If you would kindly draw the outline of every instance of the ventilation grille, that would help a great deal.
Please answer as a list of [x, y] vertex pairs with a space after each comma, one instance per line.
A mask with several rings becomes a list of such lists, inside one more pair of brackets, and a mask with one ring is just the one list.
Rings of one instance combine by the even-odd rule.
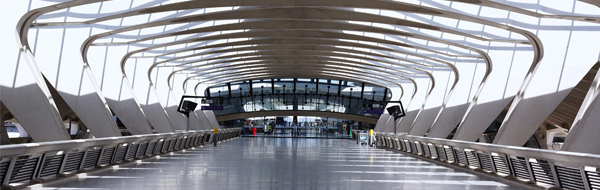
[[444, 147], [444, 149], [447, 161], [451, 163], [457, 162], [456, 161], [454, 157], [454, 154], [451, 148], [452, 147]]
[[156, 142], [156, 144], [154, 148], [153, 154], [159, 154], [161, 152], [164, 142], [165, 141], [158, 141], [160, 142]]
[[123, 161], [125, 157], [127, 152], [128, 146], [124, 146], [120, 144], [117, 149], [115, 156], [112, 162], [119, 163]]
[[137, 151], [139, 147], [139, 144], [132, 144], [128, 145], [130, 146], [128, 150], [127, 151], [125, 158], [125, 160], [128, 160], [129, 161], [134, 159]]
[[85, 169], [89, 169], [93, 168], [97, 165], [99, 157], [101, 150], [102, 149], [93, 150], [89, 149], [87, 154], [85, 158], [84, 164], [83, 167]]
[[422, 155], [424, 154], [422, 148], [421, 144], [417, 142], [418, 143], [414, 143], [415, 148], [416, 146], [417, 154]]
[[527, 166], [526, 160], [525, 160], [522, 158], [510, 158], [512, 163], [513, 167], [516, 177], [521, 179], [528, 180], [530, 179], [529, 172], [529, 170]]
[[558, 177], [561, 184], [561, 188], [566, 189], [585, 189], [582, 177], [579, 168], [575, 168], [559, 166], [555, 166]]
[[475, 151], [465, 151], [466, 157], [467, 157], [468, 165], [472, 167], [481, 168], [481, 167], [478, 160], [477, 159], [476, 154], [475, 156]]
[[421, 144], [423, 151], [425, 156], [429, 157], [431, 156], [429, 148], [429, 146], [425, 144]]
[[2, 184], [6, 175], [10, 162], [4, 162], [0, 163], [0, 184]]
[[600, 190], [600, 172], [588, 171], [586, 171], [586, 174], [588, 178], [588, 180], [592, 189], [596, 190]]
[[491, 158], [489, 154], [483, 153], [479, 153], [479, 152], [477, 153], [480, 161], [481, 166], [480, 168], [485, 171], [491, 172], [495, 171], [493, 169]]
[[443, 161], [447, 160], [444, 150], [445, 149], [441, 146], [437, 146], [435, 147], [438, 157], [439, 160]]
[[70, 153], [67, 155], [67, 159], [63, 168], [63, 172], [73, 172], [78, 170], [81, 164], [81, 162], [83, 158], [84, 152], [82, 151], [80, 152], [74, 152]]
[[539, 162], [530, 162], [534, 175], [536, 182], [539, 182], [552, 185], [555, 185], [554, 178], [552, 172], [551, 166], [547, 163], [547, 161], [540, 160]]
[[110, 147], [112, 148], [105, 148], [103, 153], [102, 154], [100, 158], [100, 165], [103, 166], [110, 164], [112, 156], [115, 150], [115, 147]]
[[455, 155], [455, 156], [457, 159], [459, 164], [462, 165], [468, 165], [467, 159], [466, 159], [464, 151], [460, 149], [454, 149]]
[[13, 169], [11, 173], [11, 177], [10, 178], [9, 183], [21, 182], [26, 181], [32, 178], [34, 170], [37, 164], [38, 158], [31, 158], [29, 159], [22, 159], [15, 161], [15, 164]]
[[433, 158], [439, 158], [436, 147], [432, 144], [428, 144], [427, 146], [426, 144], [429, 153], [432, 159]]
[[150, 143], [145, 142], [147, 143], [140, 144], [138, 148], [139, 150], [137, 152], [135, 157], [138, 158], [144, 157], [149, 144]]
[[[40, 175], [40, 177], [56, 176], [54, 175], [58, 174], [58, 172], [62, 163], [64, 156], [65, 155], [56, 155], [52, 156], [46, 156], [45, 161], [44, 161]], [[31, 166], [34, 167], [35, 165]]]
[[492, 156], [492, 158], [494, 162], [496, 170], [497, 173], [505, 175], [510, 175], [510, 171], [507, 166], [505, 159], [503, 156]]

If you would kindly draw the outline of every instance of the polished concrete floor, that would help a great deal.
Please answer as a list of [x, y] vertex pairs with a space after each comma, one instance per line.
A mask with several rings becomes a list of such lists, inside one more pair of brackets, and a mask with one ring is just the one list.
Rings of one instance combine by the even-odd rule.
[[215, 189], [409, 189], [518, 189], [483, 177], [461, 172], [394, 152], [357, 145], [355, 141], [344, 139], [309, 139], [246, 137], [240, 139], [220, 144], [216, 147], [208, 146], [153, 158], [146, 159], [137, 164], [122, 166], [114, 170], [99, 173], [44, 189]]

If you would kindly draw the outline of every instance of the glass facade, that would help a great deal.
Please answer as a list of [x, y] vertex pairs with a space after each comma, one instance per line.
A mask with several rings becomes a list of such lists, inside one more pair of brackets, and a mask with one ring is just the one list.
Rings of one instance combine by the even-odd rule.
[[294, 110], [317, 111], [333, 112], [366, 116], [378, 118], [380, 114], [366, 113], [362, 111], [367, 110], [383, 110], [391, 99], [392, 95], [391, 91], [387, 88], [375, 85], [357, 82], [333, 80], [292, 78], [282, 79], [248, 80], [208, 87], [205, 93], [205, 97], [218, 101], [220, 103], [214, 103], [210, 106], [223, 106], [223, 111], [215, 111], [215, 115], [221, 115], [259, 111]]

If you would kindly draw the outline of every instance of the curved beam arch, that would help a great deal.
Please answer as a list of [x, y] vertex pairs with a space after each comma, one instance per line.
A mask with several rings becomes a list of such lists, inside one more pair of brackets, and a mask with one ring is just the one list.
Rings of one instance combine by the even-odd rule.
[[[333, 60], [343, 62], [349, 62], [357, 64], [364, 64], [364, 63], [348, 60], [339, 59], [328, 57], [317, 56], [313, 56], [313, 54], [308, 54], [310, 55], [292, 55], [286, 56], [288, 57], [292, 56], [292, 58], [301, 57], [305, 59], [306, 58], [317, 58], [316, 60]], [[435, 85], [435, 80], [431, 74], [427, 71], [419, 69], [413, 69], [419, 71], [428, 75], [433, 83], [431, 84], [433, 84], [431, 90]], [[234, 60], [235, 61], [243, 61], [258, 60], [262, 60], [263, 57], [253, 57], [249, 58], [246, 58]], [[173, 71], [167, 80], [168, 83], [170, 83], [170, 79], [173, 74], [174, 73], [195, 68], [193, 67], [186, 67], [186, 68], [175, 71]], [[262, 52], [258, 52], [260, 53], [253, 53], [257, 55], [269, 56], [271, 54], [265, 54]], [[285, 53], [284, 56], [280, 55], [274, 57], [278, 58], [285, 57]], [[231, 61], [224, 61], [220, 63], [224, 63], [229, 62]], [[194, 66], [196, 67], [200, 67], [205, 65], [198, 65], [200, 66]], [[456, 79], [453, 85], [454, 88], [454, 86], [457, 81]], [[213, 63], [206, 63], [209, 64], [215, 64]], [[396, 64], [394, 63], [389, 63], [392, 64]], [[377, 61], [379, 60], [375, 60], [373, 61]], [[386, 69], [390, 69], [392, 68], [388, 68]], [[264, 54], [259, 54], [262, 53]]]

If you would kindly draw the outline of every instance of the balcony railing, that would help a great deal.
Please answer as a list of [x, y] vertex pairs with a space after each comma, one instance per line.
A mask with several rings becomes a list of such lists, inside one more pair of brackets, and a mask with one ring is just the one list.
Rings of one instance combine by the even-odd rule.
[[[44, 181], [52, 180], [62, 176], [68, 176], [97, 169], [129, 162], [140, 159], [202, 145], [213, 142], [214, 138], [213, 131], [192, 131], [188, 132], [168, 133], [119, 137], [84, 139], [10, 145], [0, 145], [0, 181], [3, 189], [8, 188], [18, 188]], [[219, 130], [218, 141], [226, 140], [239, 137], [242, 128], [230, 128]]]
[[407, 152], [427, 158], [461, 166], [491, 174], [517, 180], [521, 182], [534, 183], [540, 186], [551, 187], [559, 187], [565, 189], [583, 189], [587, 190], [600, 189], [600, 155], [571, 152], [548, 150], [492, 144], [422, 137], [406, 135], [397, 135], [386, 133], [376, 133], [376, 139], [382, 140], [382, 147], [395, 150]]

